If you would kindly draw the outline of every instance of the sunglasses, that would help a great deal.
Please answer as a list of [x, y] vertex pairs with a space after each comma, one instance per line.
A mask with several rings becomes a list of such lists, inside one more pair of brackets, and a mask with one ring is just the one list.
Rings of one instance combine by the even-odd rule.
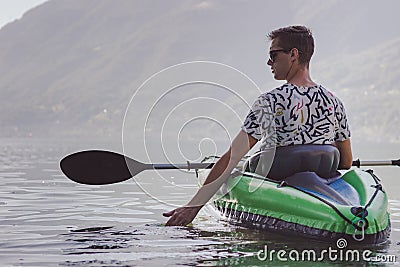
[[274, 63], [276, 59], [276, 57], [279, 52], [283, 52], [288, 53], [289, 51], [285, 49], [276, 49], [278, 50], [273, 50], [269, 52], [269, 61], [271, 61], [271, 63]]

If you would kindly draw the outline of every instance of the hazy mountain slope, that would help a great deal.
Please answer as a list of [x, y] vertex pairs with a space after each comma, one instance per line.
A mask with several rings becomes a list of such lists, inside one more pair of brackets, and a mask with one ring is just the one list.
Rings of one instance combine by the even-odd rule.
[[[352, 127], [358, 135], [370, 133], [374, 128], [369, 119], [378, 120], [383, 139], [398, 140], [390, 119], [382, 120], [400, 112], [397, 103], [399, 90], [395, 87], [399, 80], [397, 58], [399, 29], [389, 31], [388, 28], [398, 23], [398, 18], [392, 14], [400, 4], [389, 0], [390, 5], [379, 4], [372, 1], [360, 6], [357, 1], [295, 1], [281, 1], [277, 4], [266, 1], [237, 1], [230, 2], [212, 1], [189, 1], [75, 0], [52, 0], [28, 12], [22, 19], [6, 26], [0, 30], [0, 111], [1, 135], [25, 134], [46, 135], [64, 134], [69, 135], [120, 134], [124, 112], [133, 93], [148, 77], [166, 67], [182, 62], [196, 60], [211, 60], [231, 65], [250, 75], [265, 91], [276, 85], [265, 65], [268, 47], [265, 36], [271, 29], [293, 23], [305, 23], [313, 28], [317, 39], [317, 49], [312, 70], [316, 78], [330, 87], [342, 97], [352, 117]], [[160, 95], [160, 91], [148, 91], [149, 96]], [[353, 92], [357, 92], [357, 99], [363, 101], [356, 103]], [[374, 110], [384, 107], [380, 115]], [[370, 97], [372, 93], [380, 96]]]
[[323, 79], [330, 88], [335, 91], [345, 102], [352, 127], [352, 131], [358, 139], [364, 139], [379, 141], [400, 142], [398, 133], [400, 121], [400, 105], [399, 107], [400, 95], [399, 83], [400, 75], [400, 61], [393, 56], [400, 53], [400, 37], [394, 40], [363, 51], [353, 56], [343, 58], [336, 60], [333, 64], [323, 63], [317, 65], [318, 73], [322, 75]]

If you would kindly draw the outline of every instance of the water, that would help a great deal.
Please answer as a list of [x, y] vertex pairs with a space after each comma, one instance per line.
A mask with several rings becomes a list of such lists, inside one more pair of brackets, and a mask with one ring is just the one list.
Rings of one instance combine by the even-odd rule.
[[[0, 243], [0, 266], [267, 266], [297, 266], [300, 262], [293, 261], [289, 262], [276, 260], [272, 261], [258, 259], [257, 253], [265, 248], [289, 252], [295, 250], [314, 249], [318, 251], [329, 246], [305, 240], [295, 240], [280, 236], [233, 226], [220, 219], [212, 208], [208, 207], [203, 210], [191, 227], [165, 227], [162, 212], [170, 210], [171, 206], [159, 202], [145, 193], [132, 181], [106, 186], [95, 186], [79, 185], [68, 180], [60, 171], [58, 165], [62, 157], [77, 150], [93, 148], [119, 150], [116, 145], [106, 145], [94, 141], [81, 145], [74, 142], [64, 142], [48, 140], [16, 139], [0, 139]], [[398, 180], [400, 169], [386, 170], [380, 167], [379, 172], [389, 193], [392, 224], [392, 235], [389, 243], [375, 248], [359, 248], [361, 252], [367, 249], [382, 255], [394, 255], [398, 258], [393, 265], [400, 266], [400, 199], [397, 194], [399, 186]], [[195, 189], [190, 186], [180, 193], [172, 192], [170, 187], [164, 186], [158, 190], [161, 199], [179, 203], [188, 199]], [[365, 262], [351, 262], [326, 260], [322, 262], [302, 262], [301, 265], [312, 266], [369, 265]], [[143, 178], [152, 176], [151, 171]]]

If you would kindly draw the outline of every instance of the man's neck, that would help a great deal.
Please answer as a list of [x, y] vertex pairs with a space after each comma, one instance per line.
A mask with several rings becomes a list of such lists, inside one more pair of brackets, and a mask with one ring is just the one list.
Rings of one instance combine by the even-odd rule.
[[295, 69], [291, 75], [289, 73], [287, 80], [287, 82], [293, 84], [297, 86], [310, 87], [318, 85], [311, 79], [310, 73], [308, 68], [304, 66], [299, 66], [299, 67]]

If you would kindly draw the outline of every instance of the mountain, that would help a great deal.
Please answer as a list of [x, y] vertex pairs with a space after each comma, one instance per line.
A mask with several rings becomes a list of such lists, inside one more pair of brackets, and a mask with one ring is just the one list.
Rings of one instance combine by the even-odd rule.
[[[192, 85], [172, 91], [176, 94], [159, 102], [154, 113], [149, 110], [172, 83], [167, 76], [155, 86], [145, 86], [146, 90], [137, 91], [149, 77], [170, 66], [189, 61], [213, 61], [231, 66], [248, 75], [264, 92], [280, 84], [273, 80], [265, 63], [267, 59], [268, 42], [265, 36], [272, 29], [291, 24], [306, 24], [312, 28], [316, 39], [316, 51], [312, 65], [312, 75], [340, 97], [346, 105], [355, 138], [400, 142], [397, 131], [399, 108], [399, 89], [395, 87], [399, 82], [399, 27], [399, 19], [396, 13], [400, 5], [399, 1], [364, 1], [361, 6], [358, 1], [319, 1], [311, 0], [303, 1], [285, 0], [278, 3], [270, 1], [220, 1], [104, 0], [52, 0], [29, 11], [19, 20], [4, 26], [0, 31], [0, 110], [1, 136], [120, 136], [126, 110], [134, 94], [140, 101], [134, 100], [136, 113], [128, 112], [127, 117], [132, 136], [141, 139], [143, 130], [151, 132], [151, 128], [143, 128], [150, 112], [155, 129], [169, 119], [174, 120], [167, 111], [182, 108], [188, 99], [201, 98], [204, 92], [209, 99], [215, 97], [215, 101], [233, 106], [240, 106], [240, 98], [219, 89], [214, 97], [210, 84], [203, 90], [204, 85]], [[209, 104], [200, 103], [188, 107], [173, 116], [189, 119], [194, 108], [201, 110]], [[222, 108], [215, 105], [214, 110], [222, 124], [228, 124], [231, 120], [230, 111], [219, 112]], [[238, 92], [249, 104], [257, 94], [256, 89], [249, 92], [244, 88], [238, 88]], [[208, 135], [213, 135], [213, 127], [201, 126]], [[244, 118], [247, 107], [242, 105], [238, 117]], [[176, 74], [176, 79], [191, 76], [183, 71], [182, 75]], [[235, 130], [239, 127], [235, 120]]]

